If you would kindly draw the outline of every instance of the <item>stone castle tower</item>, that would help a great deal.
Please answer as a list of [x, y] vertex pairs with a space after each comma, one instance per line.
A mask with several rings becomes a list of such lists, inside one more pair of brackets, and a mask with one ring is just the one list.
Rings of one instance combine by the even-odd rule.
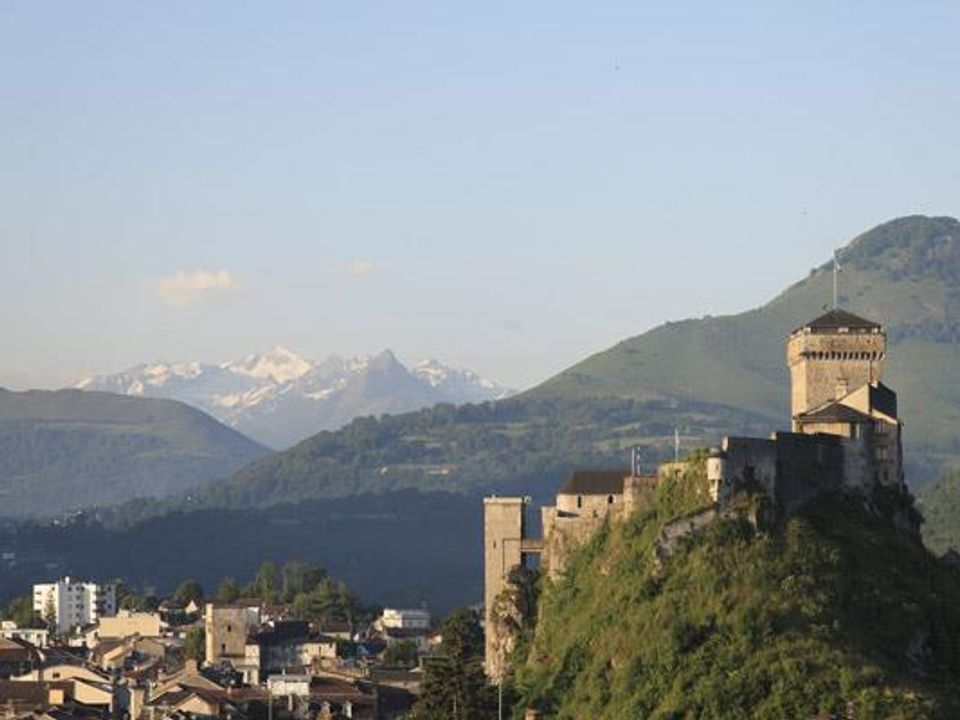
[[799, 429], [796, 420], [801, 416], [845, 396], [862, 386], [879, 383], [883, 370], [886, 351], [886, 335], [880, 325], [840, 309], [834, 309], [792, 332], [787, 343], [787, 360], [791, 377], [791, 413], [795, 431]]
[[512, 568], [524, 563], [525, 525], [525, 511], [526, 499], [521, 497], [489, 497], [484, 499], [484, 597], [485, 619], [485, 654], [488, 676], [498, 680], [504, 671], [502, 665], [506, 654], [501, 645], [507, 639], [495, 632], [492, 615], [497, 597], [506, 588], [508, 575]]

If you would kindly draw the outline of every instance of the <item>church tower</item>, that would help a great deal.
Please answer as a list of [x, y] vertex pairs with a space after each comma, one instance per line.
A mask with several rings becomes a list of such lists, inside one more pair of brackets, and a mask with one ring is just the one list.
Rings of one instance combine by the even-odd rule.
[[791, 413], [796, 431], [798, 417], [844, 397], [863, 386], [877, 383], [881, 380], [886, 354], [886, 335], [880, 325], [841, 309], [834, 309], [793, 331], [787, 341], [787, 360], [791, 377]]

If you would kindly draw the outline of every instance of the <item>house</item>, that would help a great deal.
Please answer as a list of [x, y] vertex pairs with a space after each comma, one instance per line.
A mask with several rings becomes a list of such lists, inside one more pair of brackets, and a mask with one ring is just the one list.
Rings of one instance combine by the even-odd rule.
[[0, 638], [0, 679], [9, 679], [29, 672], [37, 659], [35, 649], [27, 643], [21, 641], [9, 640]]
[[48, 645], [49, 635], [49, 631], [44, 628], [19, 628], [15, 622], [5, 620], [0, 623], [0, 639], [11, 640], [19, 640], [24, 641], [38, 648], [43, 648]]
[[126, 638], [135, 635], [146, 638], [157, 638], [162, 636], [165, 629], [165, 624], [158, 613], [138, 612], [120, 609], [114, 616], [100, 618], [99, 623], [86, 636], [86, 646], [92, 648], [101, 640]]
[[243, 672], [244, 681], [250, 684], [258, 684], [273, 674], [289, 671], [318, 668], [325, 663], [334, 663], [337, 658], [337, 639], [313, 631], [306, 621], [285, 620], [266, 624], [250, 634], [246, 645], [244, 662], [236, 667]]

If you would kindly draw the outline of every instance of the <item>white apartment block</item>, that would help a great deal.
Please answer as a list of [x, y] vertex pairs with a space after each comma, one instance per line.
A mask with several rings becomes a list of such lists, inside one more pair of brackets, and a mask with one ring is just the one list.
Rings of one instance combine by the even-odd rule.
[[80, 582], [66, 577], [55, 583], [33, 585], [33, 608], [45, 618], [51, 608], [55, 618], [57, 630], [60, 634], [67, 633], [74, 627], [97, 623], [101, 617], [116, 615], [116, 587], [112, 584], [99, 585], [91, 582]]

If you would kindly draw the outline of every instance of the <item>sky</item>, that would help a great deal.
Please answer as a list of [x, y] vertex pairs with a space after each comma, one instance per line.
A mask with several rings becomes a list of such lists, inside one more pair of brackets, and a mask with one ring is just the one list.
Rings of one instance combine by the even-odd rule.
[[54, 387], [147, 361], [227, 361], [280, 344], [315, 358], [392, 349], [407, 363], [433, 356], [518, 388], [531, 386], [594, 352], [669, 320], [739, 311], [763, 304], [860, 232], [905, 214], [958, 215], [960, 203], [959, 5], [952, 2], [499, 2], [170, 2], [3, 0], [0, 11], [0, 387]]

